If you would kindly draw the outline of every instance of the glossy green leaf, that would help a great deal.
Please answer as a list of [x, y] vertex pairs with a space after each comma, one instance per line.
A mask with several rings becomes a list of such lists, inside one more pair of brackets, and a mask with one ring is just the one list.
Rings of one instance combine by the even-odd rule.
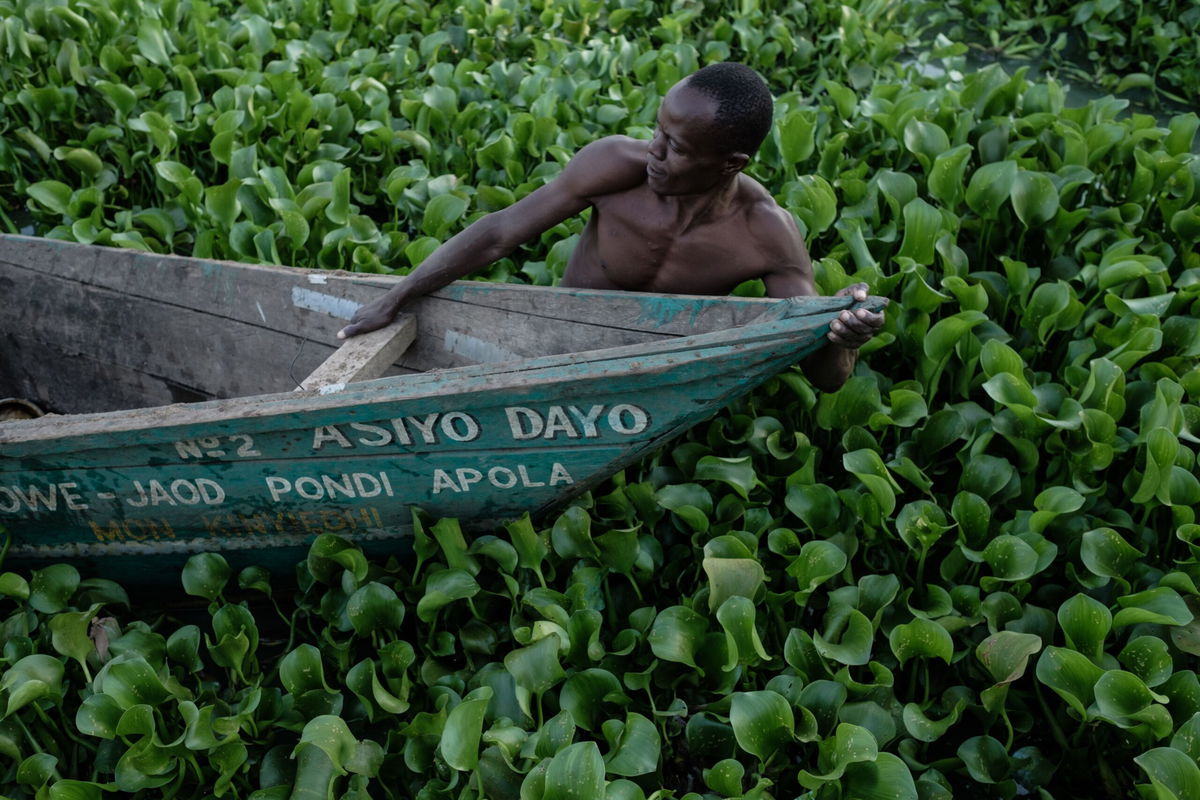
[[647, 637], [648, 642], [655, 656], [666, 661], [681, 663], [699, 669], [695, 659], [696, 651], [701, 645], [708, 628], [708, 620], [685, 606], [672, 606], [661, 611], [656, 617]]
[[1094, 701], [1094, 686], [1104, 671], [1095, 665], [1084, 655], [1069, 649], [1052, 646], [1046, 646], [1039, 658], [1036, 669], [1036, 674], [1039, 681], [1052, 689], [1073, 708], [1080, 718], [1087, 719], [1087, 707]]
[[652, 773], [658, 768], [662, 746], [661, 739], [656, 725], [641, 714], [629, 712], [623, 722], [609, 720], [604, 725], [604, 734], [610, 749], [605, 757], [605, 769], [608, 774], [631, 777]]
[[1145, 771], [1157, 793], [1156, 797], [1162, 800], [1184, 800], [1200, 793], [1200, 769], [1195, 760], [1184, 753], [1171, 747], [1158, 747], [1149, 750], [1134, 758], [1134, 762]]
[[767, 760], [778, 750], [791, 742], [795, 724], [792, 709], [784, 697], [772, 691], [754, 691], [733, 693], [730, 709], [730, 720], [738, 746], [762, 760]]
[[1119, 628], [1139, 623], [1148, 623], [1170, 625], [1185, 625], [1193, 620], [1194, 615], [1177, 591], [1167, 586], [1160, 586], [1156, 588], [1118, 598], [1118, 604], [1123, 608], [1114, 616], [1114, 627]]
[[996, 219], [1002, 206], [1009, 197], [1017, 180], [1019, 166], [1013, 161], [1001, 161], [983, 165], [972, 174], [966, 190], [965, 198], [970, 208], [985, 219]]
[[224, 557], [217, 553], [198, 553], [188, 558], [182, 573], [183, 590], [190, 595], [201, 597], [211, 602], [219, 599], [231, 576], [231, 569]]
[[29, 582], [29, 605], [35, 610], [47, 614], [60, 612], [67, 607], [80, 582], [79, 571], [69, 564], [54, 564], [33, 572]]
[[1011, 768], [1009, 757], [1002, 743], [989, 736], [976, 736], [965, 741], [958, 749], [957, 753], [972, 778], [979, 783], [990, 784], [1000, 783], [1009, 776]]
[[587, 741], [569, 745], [553, 757], [546, 768], [544, 790], [541, 796], [544, 800], [578, 800], [582, 798], [598, 798], [604, 795], [605, 763], [595, 742]]
[[1050, 178], [1042, 173], [1020, 170], [1012, 183], [1011, 192], [1012, 203], [1018, 217], [1027, 228], [1041, 227], [1054, 218], [1060, 207], [1058, 192]]
[[462, 702], [453, 708], [448, 716], [441, 735], [440, 750], [447, 764], [454, 769], [468, 771], [475, 769], [478, 764], [480, 738], [488, 705], [493, 695], [491, 687], [483, 686], [467, 695]]
[[929, 194], [947, 209], [954, 210], [964, 197], [965, 187], [965, 173], [972, 151], [971, 145], [964, 144], [940, 152], [934, 155], [933, 165], [930, 170], [927, 182]]
[[756, 613], [753, 601], [744, 596], [734, 595], [725, 600], [716, 612], [716, 617], [725, 632], [728, 660], [725, 666], [726, 671], [732, 670], [739, 664], [749, 664], [770, 658], [764, 647], [756, 627]]
[[914, 618], [911, 622], [895, 625], [889, 635], [889, 641], [892, 651], [902, 666], [912, 658], [940, 658], [949, 664], [953, 655], [954, 648], [953, 639], [944, 627], [935, 622], [920, 618]]
[[1109, 609], [1098, 601], [1084, 594], [1077, 594], [1066, 601], [1058, 608], [1057, 617], [1066, 639], [1068, 646], [1098, 663], [1104, 651], [1104, 643], [1112, 627], [1113, 618]]

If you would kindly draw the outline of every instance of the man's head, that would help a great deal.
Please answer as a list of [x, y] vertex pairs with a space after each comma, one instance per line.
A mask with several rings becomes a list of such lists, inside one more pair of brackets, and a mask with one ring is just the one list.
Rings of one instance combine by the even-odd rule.
[[717, 105], [712, 131], [716, 148], [731, 152], [745, 153], [749, 158], [754, 155], [770, 130], [773, 114], [773, 98], [762, 78], [752, 69], [744, 65], [731, 62], [722, 62], [705, 66], [685, 79], [685, 86], [711, 98]]
[[660, 107], [655, 135], [648, 148], [648, 178], [651, 188], [663, 195], [689, 194], [707, 191], [730, 179], [746, 165], [770, 130], [773, 108], [770, 91], [755, 71], [740, 64], [726, 62], [706, 66], [679, 83], [668, 92]]

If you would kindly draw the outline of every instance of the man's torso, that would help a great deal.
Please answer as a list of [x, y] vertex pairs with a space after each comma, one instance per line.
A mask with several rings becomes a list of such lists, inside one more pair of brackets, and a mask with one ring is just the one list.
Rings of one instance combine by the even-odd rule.
[[644, 181], [632, 188], [593, 198], [591, 216], [566, 268], [562, 286], [718, 295], [726, 294], [745, 280], [762, 277], [776, 266], [768, 262], [761, 242], [755, 242], [748, 228], [754, 204], [775, 203], [759, 184], [746, 176], [740, 176], [735, 199], [725, 213], [692, 221], [676, 219], [675, 204], [651, 191]]

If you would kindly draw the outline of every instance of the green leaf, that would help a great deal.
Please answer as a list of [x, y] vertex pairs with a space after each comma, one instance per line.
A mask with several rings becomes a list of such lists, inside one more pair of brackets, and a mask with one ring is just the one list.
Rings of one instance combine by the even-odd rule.
[[30, 595], [30, 588], [28, 583], [22, 576], [12, 572], [0, 573], [0, 595], [16, 598], [18, 600], [27, 600]]
[[800, 552], [788, 565], [786, 572], [797, 581], [798, 587], [796, 598], [797, 602], [805, 602], [817, 586], [842, 572], [846, 567], [848, 562], [845, 552], [831, 542], [823, 540], [814, 540], [805, 543], [801, 548]]
[[231, 569], [224, 557], [217, 553], [198, 553], [189, 557], [182, 572], [182, 580], [184, 591], [193, 596], [201, 597], [211, 602], [219, 599], [231, 576]]
[[604, 734], [609, 746], [609, 751], [605, 758], [606, 770], [608, 774], [631, 777], [653, 773], [658, 767], [662, 745], [658, 729], [653, 722], [638, 713], [630, 712], [626, 716], [623, 724], [615, 720], [604, 722]]
[[1039, 681], [1052, 689], [1074, 709], [1081, 719], [1088, 719], [1087, 707], [1094, 701], [1094, 688], [1104, 670], [1094, 664], [1084, 655], [1069, 649], [1052, 646], [1046, 646], [1039, 658], [1036, 669], [1036, 675]]
[[80, 582], [80, 578], [77, 568], [67, 564], [54, 564], [34, 571], [29, 582], [29, 604], [34, 610], [48, 614], [60, 612], [67, 607]]
[[731, 671], [739, 664], [750, 664], [770, 658], [763, 645], [755, 625], [756, 613], [754, 603], [746, 596], [734, 595], [724, 601], [715, 614], [725, 632], [727, 645], [728, 660], [725, 666], [725, 671]]
[[56, 651], [77, 661], [88, 676], [87, 657], [96, 651], [96, 646], [89, 637], [89, 624], [102, 606], [94, 603], [88, 610], [76, 612], [62, 612], [51, 618], [49, 624], [52, 645]]
[[1133, 594], [1118, 597], [1118, 603], [1123, 608], [1115, 615], [1113, 623], [1115, 628], [1120, 628], [1135, 624], [1144, 623], [1171, 625], [1185, 625], [1192, 621], [1193, 615], [1186, 603], [1175, 589], [1165, 586], [1160, 587]]
[[294, 756], [307, 747], [314, 747], [322, 751], [329, 759], [338, 775], [346, 774], [347, 770], [345, 764], [354, 757], [357, 743], [347, 724], [338, 716], [322, 715], [309, 720], [303, 728], [299, 742], [292, 751]]
[[791, 706], [784, 697], [775, 692], [765, 691], [737, 692], [732, 695], [729, 716], [737, 743], [744, 750], [766, 762], [778, 750], [791, 742], [795, 723]]
[[54, 180], [44, 180], [29, 185], [25, 191], [27, 195], [49, 210], [57, 214], [66, 214], [72, 194], [71, 188], [62, 182]]
[[1105, 527], [1085, 532], [1081, 538], [1080, 557], [1087, 569], [1096, 575], [1103, 577], [1121, 578], [1144, 553], [1129, 545], [1115, 530]]
[[446, 193], [435, 197], [430, 200], [425, 209], [422, 225], [422, 231], [427, 235], [439, 240], [444, 239], [451, 226], [455, 224], [465, 214], [468, 204], [467, 200], [454, 194]]
[[929, 194], [946, 208], [953, 211], [961, 201], [964, 195], [964, 176], [973, 147], [967, 143], [936, 154], [927, 182]]
[[558, 636], [550, 634], [529, 645], [509, 652], [504, 659], [504, 664], [518, 686], [535, 695], [539, 695], [560, 681], [565, 675], [558, 659], [560, 640]]
[[1054, 218], [1059, 208], [1059, 199], [1058, 192], [1050, 178], [1043, 173], [1021, 170], [1017, 175], [1011, 189], [1011, 198], [1018, 217], [1027, 228], [1041, 227]]
[[1008, 755], [1003, 744], [989, 736], [976, 736], [965, 741], [958, 749], [957, 753], [972, 778], [979, 783], [994, 784], [1004, 781], [1010, 775], [1011, 767]]
[[1112, 627], [1112, 615], [1108, 608], [1098, 601], [1084, 594], [1077, 594], [1063, 603], [1059, 608], [1057, 614], [1060, 626], [1064, 632], [1068, 646], [1083, 654], [1099, 665], [1103, 654], [1105, 640]]
[[936, 123], [911, 119], [905, 127], [903, 136], [906, 147], [914, 154], [923, 157], [923, 161], [927, 164], [939, 155], [945, 153], [950, 147], [949, 138], [944, 130]]
[[62, 698], [63, 688], [64, 667], [62, 662], [50, 656], [41, 654], [31, 654], [20, 658], [5, 671], [0, 679], [0, 691], [7, 692], [8, 698], [3, 717], [10, 716], [28, 704], [41, 699], [46, 698], [56, 702]]
[[988, 221], [996, 219], [1003, 204], [1009, 197], [1017, 180], [1018, 166], [1016, 162], [1006, 160], [983, 165], [973, 173], [966, 191], [966, 200], [971, 209]]
[[750, 491], [755, 487], [757, 479], [751, 457], [727, 458], [707, 455], [700, 458], [696, 465], [694, 476], [695, 480], [711, 480], [720, 481], [730, 486], [744, 499], [748, 499]]
[[871, 622], [858, 609], [851, 609], [846, 616], [847, 624], [841, 632], [840, 640], [836, 643], [819, 634], [813, 636], [814, 644], [820, 655], [846, 665], [853, 666], [865, 665], [870, 661], [874, 632]]
[[655, 657], [668, 661], [685, 664], [703, 672], [695, 662], [695, 653], [702, 643], [709, 625], [705, 618], [691, 609], [683, 606], [673, 606], [665, 609], [657, 615], [646, 638]]
[[1185, 800], [1200, 796], [1200, 769], [1195, 760], [1179, 750], [1172, 747], [1159, 747], [1146, 751], [1132, 760], [1145, 771], [1157, 793], [1158, 800]]
[[395, 631], [399, 629], [404, 615], [404, 605], [393, 589], [375, 581], [371, 581], [358, 588], [348, 599], [346, 605], [346, 614], [356, 633], [362, 636], [368, 636], [377, 632]]
[[911, 622], [896, 625], [888, 636], [892, 651], [902, 666], [913, 657], [928, 658], [942, 658], [948, 665], [952, 659], [954, 648], [953, 639], [943, 626], [935, 622], [920, 618], [915, 618]]
[[935, 245], [943, 224], [941, 213], [919, 197], [914, 199], [904, 206], [904, 238], [900, 249], [897, 253], [897, 257], [912, 258], [917, 264], [932, 265], [935, 257]]
[[891, 753], [882, 752], [872, 761], [865, 761], [853, 763], [847, 766], [841, 782], [846, 797], [862, 798], [860, 800], [917, 800], [919, 793], [910, 770], [899, 757]]
[[546, 768], [544, 792], [539, 796], [544, 800], [583, 800], [587, 798], [600, 798], [604, 796], [605, 777], [605, 763], [595, 742], [587, 741], [572, 744], [559, 751], [550, 761]]
[[451, 768], [464, 771], [474, 770], [478, 764], [480, 740], [485, 714], [493, 694], [491, 687], [483, 686], [471, 692], [456, 706], [450, 711], [443, 729], [439, 746], [444, 760]]
[[895, 494], [901, 489], [884, 464], [878, 453], [871, 449], [862, 449], [845, 453], [842, 459], [844, 468], [858, 477], [878, 503], [884, 516], [890, 516], [896, 506]]
[[739, 596], [753, 601], [765, 578], [765, 573], [761, 564], [753, 558], [713, 558], [706, 556], [701, 563], [709, 581], [709, 593], [708, 604], [710, 610], [716, 610], [731, 597]]

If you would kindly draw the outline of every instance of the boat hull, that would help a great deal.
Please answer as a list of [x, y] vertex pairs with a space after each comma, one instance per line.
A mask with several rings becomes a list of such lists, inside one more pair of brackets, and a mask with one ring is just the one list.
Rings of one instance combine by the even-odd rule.
[[288, 569], [306, 544], [322, 532], [343, 536], [375, 552], [404, 552], [411, 537], [414, 510], [488, 524], [557, 508], [820, 347], [834, 316], [852, 303], [846, 298], [798, 298], [769, 305], [761, 320], [735, 328], [638, 344], [390, 377], [313, 392], [293, 392], [0, 424], [0, 521], [14, 537], [8, 558], [80, 561], [109, 576], [136, 570], [140, 580], [154, 579], [147, 565], [179, 563], [193, 552], [225, 551], [233, 562]]

